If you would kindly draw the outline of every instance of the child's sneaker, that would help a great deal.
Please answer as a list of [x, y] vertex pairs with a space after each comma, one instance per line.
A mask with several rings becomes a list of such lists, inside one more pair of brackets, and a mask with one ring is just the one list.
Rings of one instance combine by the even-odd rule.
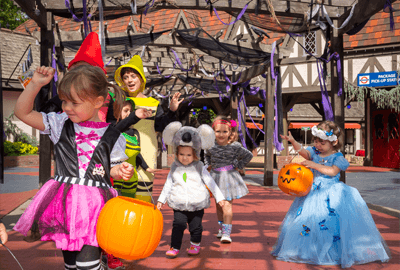
[[217, 238], [221, 238], [223, 234], [222, 235], [222, 231], [223, 230], [219, 229], [217, 235], [216, 236]]
[[125, 269], [124, 265], [123, 264], [119, 259], [115, 257], [111, 254], [107, 254], [108, 268], [109, 270], [111, 269], [113, 270], [118, 269]]
[[188, 252], [189, 255], [198, 255], [200, 251], [200, 245], [195, 245], [191, 244], [191, 245], [187, 252]]
[[178, 256], [179, 252], [179, 250], [177, 249], [175, 249], [171, 247], [166, 253], [166, 256], [169, 258], [176, 258]]
[[232, 242], [232, 238], [231, 240], [230, 235], [225, 235], [227, 234], [223, 235], [222, 234], [221, 241], [220, 239], [221, 243], [230, 243]]

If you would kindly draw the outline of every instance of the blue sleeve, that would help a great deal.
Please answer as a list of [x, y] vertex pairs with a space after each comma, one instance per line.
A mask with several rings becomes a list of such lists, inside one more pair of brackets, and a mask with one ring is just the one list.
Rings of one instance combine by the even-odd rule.
[[345, 158], [342, 153], [337, 153], [336, 156], [333, 161], [333, 165], [337, 166], [341, 171], [345, 171], [349, 166], [350, 165], [348, 161]]
[[316, 154], [312, 147], [310, 146], [309, 146], [304, 150], [307, 150], [310, 154], [310, 159], [313, 161]]

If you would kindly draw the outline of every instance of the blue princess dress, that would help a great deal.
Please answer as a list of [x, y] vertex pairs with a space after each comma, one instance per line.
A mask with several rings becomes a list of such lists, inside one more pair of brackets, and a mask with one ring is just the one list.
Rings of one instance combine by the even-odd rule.
[[[280, 227], [278, 239], [272, 250], [271, 254], [279, 260], [292, 262], [322, 265], [334, 265], [339, 264], [344, 268], [357, 264], [363, 264], [375, 261], [387, 262], [390, 258], [390, 253], [388, 248], [377, 228], [366, 204], [357, 190], [339, 181], [340, 173], [333, 177], [325, 175], [313, 169], [314, 179], [313, 187], [307, 196], [295, 198]], [[343, 157], [342, 153], [336, 153], [326, 157], [321, 157], [309, 146], [306, 150], [310, 152], [312, 161], [329, 166], [335, 165], [341, 170], [345, 171], [349, 165], [348, 161]]]

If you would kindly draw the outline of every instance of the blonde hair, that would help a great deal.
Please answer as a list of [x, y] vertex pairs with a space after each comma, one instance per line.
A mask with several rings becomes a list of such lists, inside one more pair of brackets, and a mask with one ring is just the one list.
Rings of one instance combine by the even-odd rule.
[[[317, 125], [317, 128], [319, 128], [329, 132], [332, 130], [334, 135], [336, 135], [338, 139], [337, 140], [337, 144], [333, 146], [334, 150], [340, 150], [344, 142], [344, 132], [340, 129], [338, 125], [332, 121], [326, 120], [321, 122]], [[319, 138], [314, 136], [313, 135], [312, 140], [317, 140], [321, 141], [323, 140]]]
[[[217, 124], [224, 124], [224, 121], [228, 127], [231, 133], [231, 134], [228, 138], [228, 144], [230, 144], [238, 140], [238, 135], [237, 126], [235, 127], [233, 127], [227, 123], [230, 123], [230, 119], [225, 116], [217, 116], [214, 120], [212, 124], [212, 127], [214, 130], [215, 131], [214, 125]], [[220, 123], [217, 123], [218, 122]]]
[[194, 148], [190, 146], [180, 146], [182, 145], [176, 147], [176, 149], [175, 154], [178, 159], [178, 155], [180, 147], [190, 147], [192, 150], [193, 159], [194, 161], [198, 161], [199, 159], [199, 157], [198, 157]]
[[61, 99], [73, 100], [71, 93], [72, 89], [73, 88], [79, 98], [83, 100], [88, 99], [94, 99], [101, 96], [106, 100], [108, 93], [108, 88], [110, 87], [114, 89], [114, 97], [115, 99], [113, 107], [114, 111], [114, 118], [119, 119], [125, 97], [124, 92], [118, 87], [108, 82], [106, 76], [101, 68], [84, 64], [83, 66], [78, 66], [68, 71], [59, 84], [58, 94]]

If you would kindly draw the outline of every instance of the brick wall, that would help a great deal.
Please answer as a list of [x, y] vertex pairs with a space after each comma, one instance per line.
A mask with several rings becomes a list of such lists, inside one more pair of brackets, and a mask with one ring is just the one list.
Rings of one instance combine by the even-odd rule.
[[[5, 156], [4, 159], [4, 168], [14, 167], [23, 166], [39, 166], [39, 155], [29, 155], [25, 156]], [[54, 160], [52, 160], [52, 165], [54, 165]]]

